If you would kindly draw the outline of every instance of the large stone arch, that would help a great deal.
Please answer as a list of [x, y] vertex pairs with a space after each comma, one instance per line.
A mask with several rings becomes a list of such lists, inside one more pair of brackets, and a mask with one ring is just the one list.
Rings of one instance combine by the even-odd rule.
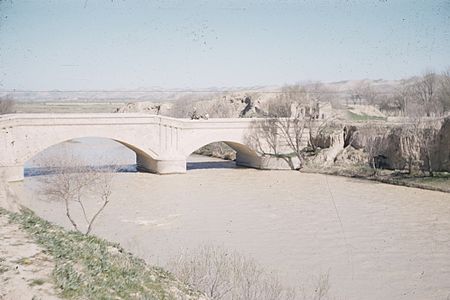
[[56, 145], [71, 141], [71, 140], [87, 138], [98, 138], [111, 140], [116, 142], [124, 146], [129, 149], [135, 153], [137, 157], [141, 156], [146, 157], [153, 159], [157, 157], [157, 155], [155, 152], [147, 150], [147, 151], [142, 150], [143, 146], [135, 145], [129, 142], [113, 137], [107, 136], [91, 135], [85, 136], [87, 135], [77, 135], [72, 137], [60, 139], [43, 144], [41, 144], [37, 147], [28, 152], [21, 158], [19, 160], [20, 163], [25, 163], [40, 153]]
[[141, 142], [133, 141], [129, 138], [123, 137], [117, 134], [96, 134], [94, 129], [93, 134], [82, 134], [78, 133], [68, 134], [67, 132], [55, 133], [52, 137], [43, 138], [39, 135], [27, 134], [24, 139], [20, 140], [17, 149], [21, 149], [16, 152], [14, 162], [9, 168], [7, 176], [10, 181], [22, 180], [24, 177], [24, 167], [25, 163], [40, 153], [53, 146], [76, 139], [89, 138], [100, 138], [114, 141], [123, 145], [132, 151], [136, 154], [136, 163], [139, 170], [150, 172], [157, 172], [156, 167], [157, 165], [156, 160], [159, 155], [148, 146], [145, 141]]

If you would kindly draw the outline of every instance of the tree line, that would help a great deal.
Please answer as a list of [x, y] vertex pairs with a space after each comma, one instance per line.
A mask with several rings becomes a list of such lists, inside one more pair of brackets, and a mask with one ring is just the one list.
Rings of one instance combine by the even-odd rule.
[[450, 69], [439, 74], [433, 71], [426, 71], [421, 76], [417, 76], [407, 79], [401, 80], [399, 84], [392, 93], [381, 93], [377, 92], [374, 86], [369, 83], [362, 83], [352, 90], [351, 99], [355, 104], [364, 100], [367, 104], [376, 106], [385, 113], [406, 117], [416, 117], [423, 116], [430, 117], [443, 116], [450, 112]]

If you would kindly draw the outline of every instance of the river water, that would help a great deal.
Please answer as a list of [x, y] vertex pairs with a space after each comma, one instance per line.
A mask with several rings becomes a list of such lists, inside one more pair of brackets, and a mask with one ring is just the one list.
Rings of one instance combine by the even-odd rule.
[[[116, 175], [111, 203], [98, 220], [94, 231], [97, 235], [116, 242], [153, 264], [164, 265], [184, 249], [191, 249], [204, 244], [219, 245], [251, 257], [276, 274], [289, 286], [311, 285], [320, 274], [329, 273], [330, 296], [339, 299], [445, 299], [450, 293], [450, 194], [389, 185], [361, 180], [291, 171], [264, 171], [234, 167], [233, 163], [192, 156], [187, 174], [161, 176], [134, 172], [134, 154], [120, 144], [98, 139], [84, 139], [49, 149], [41, 156], [48, 156], [69, 148], [94, 163], [106, 158], [124, 166], [125, 172]], [[15, 186], [25, 204], [37, 212], [40, 216], [69, 228], [61, 203], [49, 202], [34, 192], [40, 176], [27, 176], [23, 183]], [[31, 161], [27, 166], [27, 174], [36, 174], [36, 162]]]

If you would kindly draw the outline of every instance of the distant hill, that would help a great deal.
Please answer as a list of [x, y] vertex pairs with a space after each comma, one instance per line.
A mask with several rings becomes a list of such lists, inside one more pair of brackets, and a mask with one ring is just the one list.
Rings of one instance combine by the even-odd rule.
[[[46, 91], [12, 91], [0, 90], [0, 97], [9, 96], [18, 101], [31, 102], [64, 102], [68, 101], [73, 102], [122, 102], [145, 101], [159, 102], [176, 101], [181, 99], [198, 100], [205, 100], [235, 93], [241, 94], [250, 93], [269, 94], [275, 94], [281, 90], [281, 86], [274, 86], [267, 86], [241, 87], [225, 88], [215, 87], [203, 89], [190, 90], [180, 89], [167, 89], [155, 87], [146, 89], [142, 88], [131, 90], [107, 90], [85, 91], [62, 91], [58, 90]], [[362, 86], [370, 85], [376, 93], [393, 93], [400, 82], [379, 79], [375, 80], [363, 79], [324, 83], [320, 83], [321, 89], [337, 97], [344, 97], [353, 93]], [[319, 85], [315, 82], [305, 82], [300, 84], [308, 88]]]

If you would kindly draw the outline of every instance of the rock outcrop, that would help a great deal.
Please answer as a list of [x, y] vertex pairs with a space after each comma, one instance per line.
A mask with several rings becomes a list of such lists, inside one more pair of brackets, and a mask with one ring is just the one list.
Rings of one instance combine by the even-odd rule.
[[[337, 165], [361, 164], [368, 161], [367, 154], [364, 150], [371, 136], [375, 135], [380, 137], [380, 143], [377, 147], [377, 155], [376, 160], [379, 167], [390, 169], [405, 169], [408, 165], [408, 159], [414, 156], [415, 163], [420, 165], [419, 167], [423, 169], [428, 169], [428, 162], [427, 153], [429, 148], [432, 169], [436, 171], [450, 171], [450, 117], [447, 117], [439, 126], [440, 120], [436, 120], [429, 123], [421, 129], [416, 131], [412, 142], [406, 142], [406, 138], [405, 131], [408, 130], [405, 124], [374, 123], [370, 124], [348, 124], [340, 128], [336, 124], [334, 130], [327, 130], [322, 132], [315, 137], [313, 141], [320, 150], [314, 157], [310, 158], [310, 162], [316, 164], [329, 164], [332, 162]], [[429, 146], [424, 145], [425, 137], [430, 136]]]
[[433, 164], [437, 170], [446, 171], [450, 171], [450, 117], [447, 117], [444, 121], [442, 126], [437, 135], [434, 154], [432, 160]]

